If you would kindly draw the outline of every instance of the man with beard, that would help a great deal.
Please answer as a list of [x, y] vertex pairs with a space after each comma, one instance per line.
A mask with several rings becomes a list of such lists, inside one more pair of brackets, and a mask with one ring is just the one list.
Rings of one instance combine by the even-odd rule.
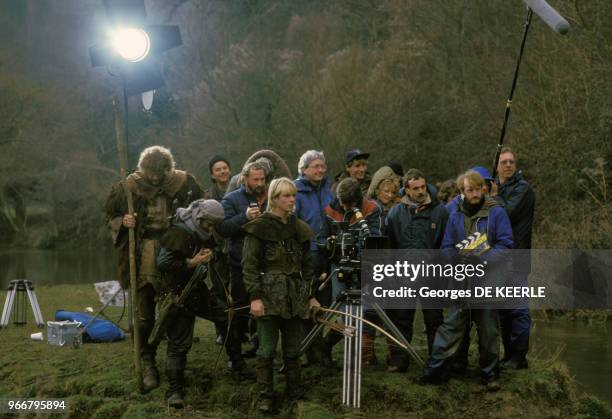
[[221, 156], [217, 155], [210, 159], [208, 166], [212, 182], [211, 187], [205, 191], [205, 197], [208, 199], [212, 199], [221, 202], [229, 186], [231, 175], [231, 166], [227, 159]]
[[340, 182], [345, 179], [350, 178], [358, 182], [363, 196], [367, 196], [367, 192], [370, 185], [371, 179], [368, 173], [368, 159], [370, 155], [369, 153], [365, 153], [358, 149], [348, 151], [345, 157], [344, 164], [345, 166], [343, 172], [337, 175], [334, 183], [331, 188], [334, 193], [337, 193], [337, 189]]
[[[507, 211], [512, 226], [515, 249], [531, 249], [531, 242], [535, 203], [535, 193], [524, 177], [521, 171], [517, 171], [517, 160], [513, 151], [505, 146], [501, 151], [497, 169], [498, 175], [493, 188], [492, 195]], [[500, 310], [501, 330], [504, 349], [504, 357], [502, 363], [502, 368], [522, 369], [528, 367], [526, 356], [528, 351], [531, 319], [526, 300], [519, 308]], [[528, 276], [530, 272], [531, 264], [529, 256], [529, 250], [522, 250], [520, 259], [522, 263], [513, 263], [514, 286], [528, 286]]]
[[[471, 309], [459, 305], [449, 308], [446, 319], [436, 332], [431, 355], [425, 365], [421, 379], [421, 383], [438, 384], [448, 380], [447, 365], [457, 351], [469, 322], [473, 320], [477, 325], [479, 344], [479, 357], [482, 383], [487, 385], [488, 390], [500, 389], [497, 380], [499, 373], [499, 324], [498, 311], [493, 309]], [[457, 252], [455, 246], [476, 232], [486, 235], [488, 244], [492, 250], [478, 257], [488, 262], [487, 277], [495, 279], [497, 273], [503, 272], [506, 268], [504, 264], [489, 259], [488, 255], [498, 255], [500, 251], [513, 248], [512, 233], [509, 219], [505, 211], [491, 197], [484, 197], [484, 180], [478, 172], [469, 171], [458, 178], [457, 185], [464, 196], [463, 204], [450, 216], [441, 247], [451, 253]], [[495, 271], [493, 265], [498, 265]]]
[[[439, 249], [441, 244], [448, 218], [448, 213], [443, 204], [439, 202], [432, 186], [428, 185], [423, 173], [417, 169], [409, 169], [404, 176], [404, 189], [406, 194], [400, 203], [391, 209], [387, 218], [385, 232], [390, 237], [391, 248], [398, 249]], [[410, 343], [412, 340], [415, 309], [403, 309], [401, 310], [389, 310], [388, 315]], [[430, 355], [434, 338], [438, 327], [443, 322], [443, 314], [441, 309], [424, 309], [422, 310], [426, 331], [428, 348]], [[407, 354], [395, 346], [390, 346], [389, 370], [403, 372], [407, 370], [409, 359]]]
[[[472, 322], [469, 322], [466, 328], [465, 334], [460, 346], [450, 367], [453, 372], [461, 374], [468, 368], [468, 360]], [[477, 166], [468, 170], [479, 173], [483, 178], [485, 182], [483, 189], [483, 193], [485, 196], [489, 196], [492, 189], [492, 185], [494, 180], [491, 176], [487, 168], [482, 166]], [[456, 185], [456, 180], [453, 180], [453, 185], [457, 192], [454, 197], [450, 202], [446, 204], [446, 208], [449, 214], [456, 212], [463, 202], [463, 196], [458, 193], [459, 191]]]
[[[135, 302], [138, 306], [143, 388], [147, 391], [159, 386], [159, 375], [155, 363], [156, 347], [147, 343], [155, 322], [156, 295], [159, 289], [160, 274], [156, 266], [156, 258], [160, 249], [160, 239], [167, 229], [174, 210], [179, 206], [186, 206], [192, 201], [202, 197], [203, 191], [192, 175], [176, 169], [172, 154], [169, 149], [159, 146], [154, 146], [145, 149], [140, 155], [137, 171], [113, 186], [106, 203], [106, 211], [115, 247], [119, 250], [118, 265], [121, 285], [126, 290], [129, 286], [129, 260], [128, 229], [135, 228], [137, 288]], [[131, 191], [134, 201], [134, 214], [127, 214], [126, 188]]]
[[[238, 189], [228, 193], [221, 202], [224, 209], [224, 221], [219, 225], [218, 230], [221, 235], [229, 239], [230, 288], [233, 305], [238, 307], [248, 305], [250, 301], [243, 280], [242, 261], [245, 232], [242, 226], [262, 215], [266, 206], [266, 179], [268, 166], [260, 162], [253, 162], [244, 166], [241, 174], [242, 180], [241, 185]], [[246, 366], [241, 351], [242, 338], [248, 332], [248, 318], [240, 312], [233, 320], [228, 341], [230, 361], [229, 365], [232, 372], [239, 376], [244, 372]]]

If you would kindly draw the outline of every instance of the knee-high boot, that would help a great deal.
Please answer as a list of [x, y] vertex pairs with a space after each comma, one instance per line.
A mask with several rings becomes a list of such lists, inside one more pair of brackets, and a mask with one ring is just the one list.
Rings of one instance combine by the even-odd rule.
[[271, 412], [274, 407], [273, 376], [273, 365], [272, 360], [260, 358], [257, 361], [257, 384], [258, 388], [257, 409], [262, 412]]

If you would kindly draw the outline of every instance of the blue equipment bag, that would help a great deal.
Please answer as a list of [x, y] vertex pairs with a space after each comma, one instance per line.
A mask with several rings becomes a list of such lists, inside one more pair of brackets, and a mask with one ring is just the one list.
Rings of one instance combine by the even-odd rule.
[[[84, 341], [97, 342], [111, 342], [125, 339], [125, 335], [121, 329], [113, 323], [109, 321], [97, 318], [87, 327], [87, 328], [83, 334]], [[55, 320], [59, 321], [68, 320], [81, 322], [84, 328], [91, 320], [93, 316], [85, 313], [73, 312], [61, 310], [57, 310], [55, 314]]]

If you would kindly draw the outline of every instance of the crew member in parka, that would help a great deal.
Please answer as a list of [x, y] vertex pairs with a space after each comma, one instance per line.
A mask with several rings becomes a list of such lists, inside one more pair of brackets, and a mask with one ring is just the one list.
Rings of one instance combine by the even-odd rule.
[[304, 335], [303, 320], [309, 316], [310, 307], [320, 305], [313, 295], [312, 286], [314, 279], [310, 242], [314, 234], [307, 224], [292, 214], [294, 207], [297, 190], [293, 182], [286, 177], [271, 181], [268, 197], [268, 208], [266, 212], [243, 227], [246, 233], [242, 262], [244, 283], [250, 296], [251, 313], [258, 318], [257, 327], [260, 343], [257, 353], [257, 379], [259, 390], [258, 409], [266, 413], [273, 409], [273, 360], [280, 331], [285, 368], [286, 386], [286, 395], [290, 398], [300, 397], [301, 384], [300, 361], [300, 344]]
[[[142, 151], [139, 159], [137, 171], [113, 186], [106, 203], [106, 211], [115, 247], [119, 250], [118, 263], [120, 283], [124, 289], [129, 289], [129, 263], [128, 228], [135, 228], [137, 286], [136, 301], [139, 311], [139, 324], [143, 387], [146, 392], [159, 385], [159, 375], [155, 364], [156, 348], [147, 342], [155, 322], [155, 313], [156, 297], [159, 287], [160, 274], [156, 266], [156, 258], [160, 248], [160, 239], [169, 226], [169, 220], [177, 206], [186, 206], [192, 201], [202, 197], [203, 190], [192, 175], [175, 169], [175, 162], [169, 149], [159, 146], [152, 146]], [[134, 214], [128, 214], [125, 188], [132, 192], [134, 201]]]
[[179, 208], [176, 212], [173, 224], [161, 239], [162, 248], [157, 258], [157, 267], [163, 275], [162, 294], [169, 293], [180, 295], [191, 278], [195, 276], [196, 284], [182, 306], [171, 320], [171, 324], [166, 331], [168, 337], [166, 371], [170, 389], [169, 406], [179, 408], [184, 406], [184, 373], [188, 352], [192, 345], [195, 320], [196, 315], [212, 320], [219, 320], [223, 327], [225, 292], [225, 279], [227, 275], [227, 267], [226, 258], [223, 252], [223, 240], [214, 229], [224, 219], [223, 206], [215, 200], [200, 199], [192, 202], [187, 208]]
[[[522, 171], [517, 170], [517, 158], [514, 152], [508, 146], [501, 149], [497, 170], [498, 174], [491, 194], [499, 204], [505, 208], [511, 221], [515, 249], [520, 249], [515, 254], [515, 260], [512, 267], [514, 284], [518, 286], [528, 286], [528, 276], [531, 270], [531, 261], [530, 254], [535, 205], [536, 199], [534, 191], [523, 175]], [[522, 300], [520, 305], [514, 309], [500, 310], [500, 316], [501, 332], [504, 349], [503, 368], [516, 369], [528, 368], [528, 364], [526, 356], [528, 351], [531, 319], [527, 301]]]
[[[404, 177], [404, 187], [406, 194], [402, 199], [401, 203], [391, 209], [386, 219], [385, 232], [389, 237], [392, 248], [417, 250], [422, 249], [439, 249], [441, 245], [448, 219], [448, 213], [443, 204], [438, 201], [435, 190], [432, 186], [428, 184], [425, 175], [419, 170], [414, 168], [407, 171]], [[431, 354], [432, 346], [437, 329], [443, 321], [443, 309], [423, 307], [423, 301], [421, 300], [423, 319], [425, 326], [429, 354]], [[398, 309], [388, 311], [389, 316], [410, 343], [412, 341], [415, 309]], [[403, 372], [407, 370], [409, 361], [408, 357], [394, 346], [389, 345], [390, 357], [390, 371]], [[371, 345], [365, 353], [373, 351]], [[364, 344], [368, 335], [364, 334]]]
[[[457, 255], [456, 245], [463, 242], [467, 237], [476, 232], [486, 235], [487, 242], [490, 250], [478, 256], [468, 256], [475, 262], [487, 262], [486, 278], [481, 278], [488, 284], [499, 279], [503, 284], [503, 277], [511, 265], [507, 259], [508, 254], [507, 250], [513, 248], [512, 231], [506, 211], [491, 198], [485, 196], [484, 179], [478, 172], [468, 171], [458, 178], [457, 185], [464, 197], [461, 205], [449, 218], [440, 249], [447, 255]], [[499, 360], [499, 323], [498, 310], [486, 307], [473, 309], [463, 301], [450, 307], [442, 325], [437, 328], [430, 356], [426, 363], [420, 381], [426, 384], [439, 384], [448, 380], [448, 365], [459, 349], [468, 324], [473, 321], [477, 324], [480, 371], [482, 381], [489, 390], [498, 390]]]

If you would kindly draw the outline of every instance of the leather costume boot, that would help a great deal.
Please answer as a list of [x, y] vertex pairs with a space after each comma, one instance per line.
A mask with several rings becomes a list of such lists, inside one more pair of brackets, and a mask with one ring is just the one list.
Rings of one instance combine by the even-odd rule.
[[374, 347], [375, 337], [369, 334], [364, 333], [362, 337], [362, 360], [365, 365], [377, 365], [377, 360], [376, 355]]
[[285, 359], [284, 364], [286, 368], [285, 373], [286, 386], [285, 391], [285, 396], [287, 399], [294, 400], [300, 399], [304, 397], [301, 379], [301, 368], [300, 359], [298, 358], [296, 359]]
[[182, 374], [170, 375], [172, 374], [168, 373], [168, 379], [170, 387], [168, 402], [169, 407], [171, 407], [179, 409], [184, 407], [184, 378]]
[[274, 407], [273, 378], [273, 365], [272, 360], [262, 359], [257, 359], [257, 377], [258, 395], [256, 403], [256, 406], [259, 411], [263, 413], [269, 413], [273, 411]]
[[172, 359], [170, 358], [167, 360], [166, 373], [169, 384], [169, 391], [168, 406], [179, 409], [184, 407], [184, 400], [185, 394], [184, 385], [185, 387], [184, 372], [185, 362], [179, 359]]
[[144, 357], [141, 359], [142, 369], [142, 377], [143, 391], [147, 392], [151, 391], [159, 386], [159, 373], [157, 368], [155, 364], [155, 359], [150, 357]]

